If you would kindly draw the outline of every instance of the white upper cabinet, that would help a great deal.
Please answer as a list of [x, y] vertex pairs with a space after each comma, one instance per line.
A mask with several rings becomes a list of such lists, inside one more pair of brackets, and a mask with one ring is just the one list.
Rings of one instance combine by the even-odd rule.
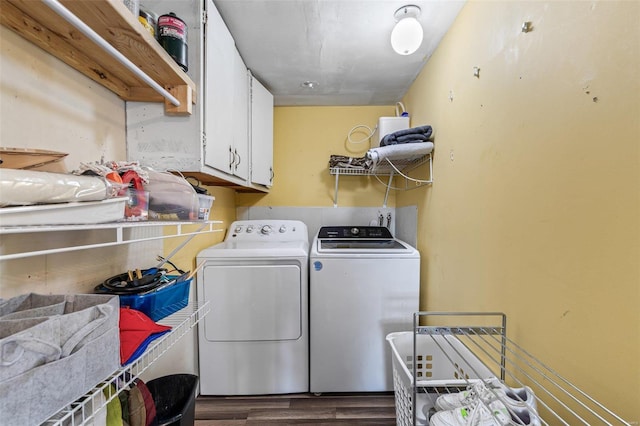
[[209, 6], [205, 40], [205, 105], [204, 132], [206, 137], [205, 156], [205, 164], [229, 174], [246, 180], [249, 174], [248, 139], [248, 105], [247, 70], [237, 50], [233, 39], [222, 19], [210, 0]]
[[270, 187], [273, 182], [274, 173], [273, 166], [273, 105], [274, 101], [273, 96], [256, 78], [251, 77], [251, 112], [250, 127], [251, 131], [250, 135], [251, 145], [251, 179], [253, 183]]
[[[201, 95], [190, 117], [174, 117], [165, 115], [159, 106], [148, 103], [127, 102], [127, 144], [129, 160], [138, 160], [143, 164], [159, 170], [179, 171], [186, 176], [193, 176], [203, 184], [227, 186], [238, 189], [265, 192], [269, 189], [269, 180], [252, 177], [252, 137], [263, 137], [251, 131], [250, 79], [248, 71], [223, 20], [211, 0], [189, 2], [177, 0], [157, 0], [154, 5], [158, 13], [174, 12], [188, 24], [189, 75], [197, 82]], [[273, 104], [271, 100], [269, 111], [261, 112], [271, 117], [271, 129], [268, 136], [272, 146]]]

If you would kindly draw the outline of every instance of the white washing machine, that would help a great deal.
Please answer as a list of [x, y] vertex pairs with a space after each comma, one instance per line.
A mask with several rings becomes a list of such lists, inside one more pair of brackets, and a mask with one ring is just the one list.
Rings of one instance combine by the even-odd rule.
[[377, 392], [393, 390], [391, 350], [385, 340], [387, 333], [413, 330], [413, 313], [419, 310], [420, 256], [418, 251], [403, 241], [393, 238], [387, 227], [332, 226], [320, 228], [312, 243], [310, 251], [310, 391], [314, 393], [339, 392]]
[[198, 327], [200, 391], [201, 395], [247, 395], [309, 392], [308, 321], [308, 257], [309, 247], [307, 226], [302, 222], [281, 220], [246, 220], [232, 223], [223, 242], [201, 251], [197, 257], [197, 263], [206, 262], [197, 275], [197, 300], [211, 302], [211, 310]]

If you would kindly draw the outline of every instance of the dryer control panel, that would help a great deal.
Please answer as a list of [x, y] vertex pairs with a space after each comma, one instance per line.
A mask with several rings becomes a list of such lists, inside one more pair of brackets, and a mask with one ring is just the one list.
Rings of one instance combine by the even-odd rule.
[[308, 234], [306, 225], [302, 221], [286, 220], [245, 220], [241, 221], [236, 221], [232, 223], [228, 231], [225, 241], [308, 241]]

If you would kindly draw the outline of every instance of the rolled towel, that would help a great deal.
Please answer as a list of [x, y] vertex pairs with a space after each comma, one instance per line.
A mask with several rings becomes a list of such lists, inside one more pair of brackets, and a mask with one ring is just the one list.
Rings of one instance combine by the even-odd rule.
[[401, 130], [385, 135], [380, 142], [380, 146], [394, 145], [397, 144], [419, 142], [428, 140], [432, 134], [432, 127], [428, 125]]
[[71, 174], [15, 169], [8, 169], [0, 168], [0, 206], [15, 205], [49, 204], [79, 201], [99, 201], [109, 198], [111, 188], [105, 178], [94, 176], [79, 176]]
[[433, 142], [423, 142], [417, 143], [395, 145], [387, 146], [369, 149], [367, 153], [367, 157], [371, 162], [373, 168], [374, 168], [386, 159], [391, 160], [412, 160], [431, 153], [434, 147]]

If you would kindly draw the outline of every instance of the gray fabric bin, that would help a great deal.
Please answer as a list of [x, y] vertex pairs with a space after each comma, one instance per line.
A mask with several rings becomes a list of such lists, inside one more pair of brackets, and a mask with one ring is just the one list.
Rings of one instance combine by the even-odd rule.
[[53, 315], [60, 315], [65, 313], [65, 309], [67, 296], [63, 295], [43, 295], [32, 293], [18, 296], [5, 300], [0, 300], [0, 319], [14, 319], [52, 316]]
[[[63, 297], [67, 314], [17, 319], [0, 318], [0, 412], [11, 425], [29, 425], [41, 423], [89, 391], [107, 378], [120, 367], [119, 332], [119, 300], [117, 296], [107, 295], [68, 295]], [[58, 303], [59, 296], [51, 296]]]
[[0, 320], [47, 317], [57, 315], [76, 312], [100, 304], [105, 303], [105, 298], [110, 295], [81, 294], [77, 295], [43, 295], [35, 293], [30, 293], [4, 300], [0, 298]]
[[115, 328], [94, 339], [69, 356], [40, 366], [0, 383], [0, 410], [3, 420], [7, 424], [18, 426], [39, 425], [88, 392], [114, 373], [120, 366], [118, 337], [120, 331]]
[[31, 369], [67, 356], [88, 342], [101, 335], [111, 328], [118, 327], [119, 303], [117, 296], [103, 295], [77, 295], [69, 297], [75, 309], [81, 309], [67, 314], [38, 318], [31, 318], [7, 320], [0, 318], [0, 383]]

